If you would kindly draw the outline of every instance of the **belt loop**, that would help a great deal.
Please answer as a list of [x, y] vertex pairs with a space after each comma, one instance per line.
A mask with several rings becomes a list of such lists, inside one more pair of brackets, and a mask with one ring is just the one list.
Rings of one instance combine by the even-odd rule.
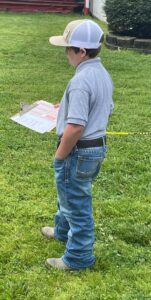
[[107, 146], [106, 145], [106, 136], [103, 136], [103, 147]]

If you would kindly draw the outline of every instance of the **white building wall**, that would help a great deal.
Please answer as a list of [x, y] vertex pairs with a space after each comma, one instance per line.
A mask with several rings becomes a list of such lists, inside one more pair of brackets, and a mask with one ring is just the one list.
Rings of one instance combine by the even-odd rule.
[[90, 10], [92, 14], [93, 15], [99, 19], [106, 22], [106, 17], [105, 12], [103, 8], [105, 3], [105, 0], [90, 0]]

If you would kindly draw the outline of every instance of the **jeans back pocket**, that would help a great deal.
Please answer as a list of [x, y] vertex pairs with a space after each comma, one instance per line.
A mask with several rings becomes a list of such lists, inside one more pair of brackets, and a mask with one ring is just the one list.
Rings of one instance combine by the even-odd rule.
[[76, 172], [77, 178], [83, 180], [88, 181], [93, 179], [98, 175], [102, 162], [104, 158], [105, 157], [88, 157], [78, 156]]

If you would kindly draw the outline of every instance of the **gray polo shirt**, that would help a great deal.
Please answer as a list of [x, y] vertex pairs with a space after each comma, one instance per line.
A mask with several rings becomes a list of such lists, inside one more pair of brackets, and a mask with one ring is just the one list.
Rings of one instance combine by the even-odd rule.
[[113, 90], [113, 86], [111, 78], [106, 70], [100, 61], [100, 58], [93, 58], [95, 59], [90, 59], [78, 65], [76, 72], [74, 76], [70, 81], [66, 89], [61, 102], [58, 115], [57, 124], [56, 128], [58, 136], [62, 136], [65, 128], [68, 123], [76, 124], [84, 126], [84, 130], [82, 135], [80, 139], [90, 140], [92, 139], [96, 139], [106, 134], [106, 128], [108, 123], [108, 119], [112, 112], [113, 108], [113, 102], [112, 98]]

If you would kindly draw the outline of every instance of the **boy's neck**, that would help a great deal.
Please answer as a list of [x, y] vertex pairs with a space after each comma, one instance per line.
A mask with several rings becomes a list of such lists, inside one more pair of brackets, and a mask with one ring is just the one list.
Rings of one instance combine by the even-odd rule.
[[93, 59], [88, 56], [87, 56], [81, 60], [77, 65], [76, 67], [78, 67], [80, 64], [89, 60], [91, 60]]

